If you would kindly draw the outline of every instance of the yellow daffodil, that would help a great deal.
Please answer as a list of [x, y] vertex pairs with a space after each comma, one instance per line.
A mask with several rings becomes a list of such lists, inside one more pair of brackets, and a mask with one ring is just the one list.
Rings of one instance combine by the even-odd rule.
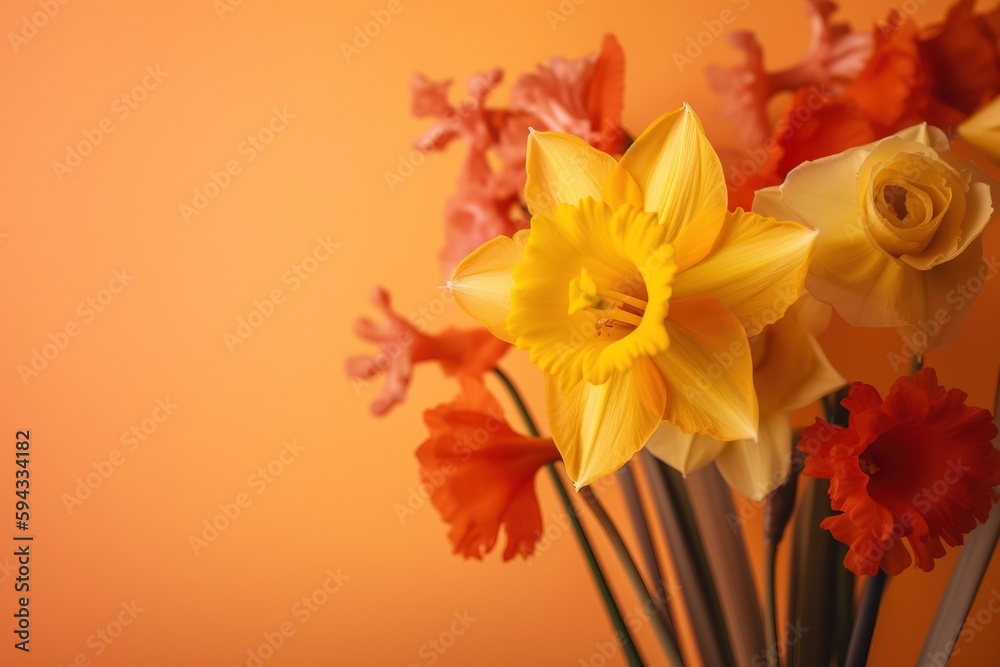
[[798, 166], [790, 172], [782, 185], [759, 190], [752, 205], [755, 212], [803, 222], [820, 231], [806, 284], [812, 296], [832, 306], [850, 324], [861, 327], [896, 327], [915, 355], [945, 345], [957, 331], [969, 310], [969, 285], [979, 284], [988, 267], [984, 265], [981, 233], [993, 214], [989, 178], [972, 164], [955, 156], [941, 130], [921, 124], [879, 141]]
[[802, 289], [814, 232], [794, 222], [782, 222], [744, 211], [727, 212], [727, 195], [721, 165], [693, 111], [686, 106], [653, 122], [619, 161], [569, 134], [534, 132], [528, 139], [526, 197], [532, 216], [531, 229], [487, 242], [460, 262], [448, 284], [460, 305], [499, 337], [517, 344], [545, 373], [549, 428], [572, 479], [581, 486], [617, 469], [645, 444], [664, 418], [684, 430], [728, 440], [757, 437], [758, 413], [748, 338], [781, 316]]
[[777, 322], [766, 327], [751, 343], [754, 382], [760, 407], [760, 426], [757, 442], [747, 439], [725, 442], [706, 435], [684, 433], [671, 424], [663, 423], [646, 444], [653, 454], [686, 475], [714, 461], [727, 482], [740, 494], [758, 501], [786, 481], [791, 467], [792, 431], [788, 413], [814, 402], [846, 383], [828, 361], [815, 336], [825, 328], [830, 316], [830, 308], [805, 295]]
[[1000, 97], [998, 97], [978, 111], [974, 115], [958, 126], [957, 133], [963, 138], [995, 161], [1000, 162]]

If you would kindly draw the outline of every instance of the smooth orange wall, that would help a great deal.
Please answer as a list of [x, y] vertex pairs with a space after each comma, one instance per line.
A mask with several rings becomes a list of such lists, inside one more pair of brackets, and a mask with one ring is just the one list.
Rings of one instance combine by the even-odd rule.
[[[552, 55], [576, 56], [596, 49], [602, 32], [615, 31], [628, 54], [625, 124], [633, 131], [685, 100], [695, 105], [718, 144], [733, 140], [702, 74], [705, 65], [735, 60], [722, 39], [714, 40], [692, 66], [679, 73], [671, 55], [727, 8], [735, 12], [731, 29], [756, 29], [773, 67], [791, 63], [807, 45], [805, 19], [796, 0], [671, 2], [394, 0], [402, 10], [348, 63], [339, 47], [389, 1], [180, 0], [169, 3], [8, 0], [1, 6], [0, 137], [4, 159], [0, 191], [0, 307], [3, 317], [0, 389], [0, 665], [243, 666], [267, 634], [294, 627], [266, 666], [386, 665], [585, 665], [612, 635], [573, 538], [557, 526], [546, 550], [530, 563], [466, 562], [450, 555], [443, 523], [427, 504], [400, 520], [395, 509], [419, 488], [413, 451], [424, 435], [421, 410], [450, 398], [456, 389], [433, 368], [418, 368], [408, 404], [381, 421], [366, 413], [377, 386], [354, 388], [342, 372], [344, 355], [365, 349], [349, 332], [374, 283], [389, 287], [402, 313], [414, 312], [439, 298], [436, 253], [442, 242], [442, 210], [462, 160], [460, 149], [429, 157], [391, 193], [383, 175], [396, 169], [425, 123], [409, 118], [408, 79], [413, 71], [457, 79], [498, 64], [509, 72], [499, 104], [516, 75]], [[949, 556], [931, 574], [907, 573], [891, 585], [876, 636], [872, 665], [911, 664], [955, 559]], [[1000, 286], [988, 283], [963, 333], [949, 350], [929, 357], [946, 384], [964, 386], [979, 405], [990, 404], [1000, 359], [996, 339]], [[31, 430], [32, 636], [30, 655], [12, 649], [15, 596], [6, 564], [12, 562], [14, 433]], [[894, 374], [885, 359], [892, 335], [853, 333], [836, 323], [822, 339], [843, 374], [887, 388]], [[1000, 621], [993, 621], [952, 664], [979, 667], [997, 654]], [[227, 346], [238, 320], [277, 291], [281, 301], [245, 342]], [[238, 500], [245, 505], [225, 530], [196, 554], [189, 538]], [[865, 26], [887, 13], [887, 0], [845, 0], [843, 16]], [[514, 353], [505, 363], [538, 407], [541, 378]], [[227, 167], [230, 172], [202, 212], [185, 216], [180, 207]], [[22, 377], [17, 369], [52, 340], [64, 344], [37, 376]], [[52, 167], [97, 128], [101, 137], [72, 171]], [[443, 654], [429, 645], [465, 613], [475, 619]], [[921, 24], [941, 17], [944, 1], [913, 3]], [[1000, 588], [1000, 569], [994, 562], [974, 610]], [[339, 589], [306, 614], [300, 600], [325, 585]], [[538, 482], [545, 517], [560, 512], [547, 480]], [[65, 503], [89, 474], [95, 486], [81, 503]], [[451, 305], [434, 326], [469, 322]], [[287, 273], [315, 252], [308, 280]], [[271, 141], [257, 149], [243, 142], [270, 126]], [[98, 634], [134, 617], [110, 645]], [[34, 14], [44, 26], [11, 44]], [[987, 254], [1000, 250], [997, 228], [987, 234]], [[561, 9], [567, 18], [552, 29], [546, 13]], [[141, 442], [123, 434], [144, 425], [150, 434]], [[267, 479], [256, 471], [269, 465], [280, 473]], [[296, 442], [278, 465], [284, 441]]]

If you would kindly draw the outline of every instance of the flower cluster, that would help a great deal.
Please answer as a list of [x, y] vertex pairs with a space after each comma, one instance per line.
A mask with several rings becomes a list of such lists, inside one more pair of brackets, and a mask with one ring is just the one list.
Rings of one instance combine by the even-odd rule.
[[[727, 176], [733, 206], [750, 206], [756, 190], [781, 183], [796, 165], [878, 140], [922, 122], [948, 129], [958, 125], [1000, 93], [1000, 10], [984, 15], [975, 13], [973, 0], [961, 0], [952, 7], [943, 23], [922, 32], [912, 18], [894, 10], [869, 33], [853, 32], [847, 25], [828, 23], [835, 4], [819, 0], [806, 2], [812, 16], [813, 47], [801, 65], [773, 74], [764, 70], [762, 49], [752, 33], [740, 33], [732, 41], [743, 53], [744, 63], [732, 69], [712, 69], [714, 88], [727, 96], [726, 115], [735, 124], [745, 144], [743, 151], [730, 154]], [[768, 121], [767, 105], [772, 95], [789, 90], [793, 99], [786, 110], [774, 124]]]
[[[543, 528], [533, 480], [539, 468], [560, 461], [578, 490], [624, 467], [643, 448], [684, 475], [712, 465], [738, 494], [759, 502], [780, 488], [793, 504], [795, 443], [806, 456], [804, 475], [828, 480], [833, 515], [820, 524], [850, 549], [845, 565], [856, 574], [899, 573], [913, 562], [924, 571], [987, 517], [1000, 481], [1000, 455], [990, 442], [998, 433], [988, 410], [967, 406], [965, 392], [941, 387], [932, 368], [898, 380], [883, 401], [873, 386], [854, 382], [842, 405], [851, 413], [844, 423], [820, 420], [796, 437], [789, 414], [821, 401], [832, 411], [834, 393], [846, 384], [818, 342], [834, 312], [852, 327], [895, 328], [918, 366], [927, 352], [947, 346], [966, 321], [974, 294], [955, 307], [953, 291], [984, 270], [983, 232], [993, 217], [996, 185], [979, 166], [950, 149], [957, 136], [989, 158], [1000, 159], [1000, 12], [977, 14], [971, 0], [958, 0], [941, 24], [924, 30], [896, 10], [869, 32], [833, 20], [837, 5], [827, 0], [804, 0], [812, 36], [803, 59], [781, 72], [766, 69], [762, 44], [748, 31], [726, 35], [744, 58], [735, 68], [710, 68], [710, 84], [725, 97], [724, 114], [737, 128], [742, 147], [716, 152], [694, 110], [686, 104], [655, 119], [632, 142], [621, 125], [625, 76], [623, 49], [612, 35], [605, 36], [599, 53], [576, 59], [555, 58], [514, 82], [506, 108], [486, 104], [504, 76], [500, 68], [471, 77], [464, 102], [449, 101], [450, 82], [414, 76], [412, 113], [435, 121], [415, 144], [420, 151], [439, 151], [461, 138], [468, 149], [455, 194], [445, 204], [445, 247], [440, 256], [449, 296], [482, 327], [431, 334], [395, 313], [383, 289], [372, 296], [385, 321], [359, 320], [356, 333], [381, 348], [379, 354], [351, 357], [347, 372], [357, 383], [388, 376], [371, 409], [381, 415], [404, 399], [414, 364], [434, 360], [462, 386], [458, 397], [424, 415], [431, 436], [416, 450], [424, 486], [447, 524], [456, 553], [479, 559], [507, 532], [504, 560], [532, 555]], [[482, 379], [513, 345], [543, 372], [548, 438], [515, 433]], [[789, 104], [772, 124], [767, 105], [779, 93], [789, 93]]]

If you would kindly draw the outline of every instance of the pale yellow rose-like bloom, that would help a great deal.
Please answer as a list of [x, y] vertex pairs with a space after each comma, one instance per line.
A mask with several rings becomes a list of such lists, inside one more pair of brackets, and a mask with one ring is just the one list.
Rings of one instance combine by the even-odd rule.
[[820, 231], [805, 286], [815, 298], [831, 305], [849, 324], [859, 327], [895, 327], [917, 355], [948, 344], [970, 311], [964, 287], [984, 269], [981, 233], [993, 215], [990, 179], [979, 168], [951, 153], [947, 138], [939, 129], [922, 124], [876, 142], [798, 166], [788, 174], [783, 184], [758, 191], [752, 209], [764, 215], [798, 220]]
[[983, 107], [963, 123], [958, 126], [957, 133], [969, 143], [995, 161], [1000, 162], [1000, 95], [991, 102]]
[[699, 434], [686, 434], [665, 422], [646, 444], [650, 452], [682, 473], [687, 474], [714, 462], [729, 485], [745, 497], [758, 501], [786, 481], [791, 470], [793, 435], [788, 412], [813, 403], [847, 383], [832, 366], [815, 337], [824, 330], [830, 318], [830, 307], [804, 295], [780, 320], [766, 327], [751, 343], [754, 385], [757, 392], [760, 414], [759, 440], [746, 439], [723, 441]]

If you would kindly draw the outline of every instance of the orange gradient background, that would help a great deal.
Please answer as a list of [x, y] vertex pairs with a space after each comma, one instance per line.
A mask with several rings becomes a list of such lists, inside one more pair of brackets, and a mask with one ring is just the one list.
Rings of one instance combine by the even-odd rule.
[[[0, 665], [197, 666], [247, 665], [248, 653], [288, 621], [296, 630], [264, 664], [275, 667], [343, 665], [537, 666], [586, 664], [612, 633], [573, 537], [558, 530], [535, 561], [502, 565], [496, 552], [480, 564], [453, 557], [437, 512], [426, 504], [401, 520], [396, 510], [419, 488], [414, 450], [425, 434], [420, 413], [457, 391], [434, 367], [418, 368], [407, 404], [380, 421], [367, 413], [378, 386], [353, 387], [342, 370], [346, 354], [367, 349], [350, 334], [355, 317], [374, 314], [367, 300], [371, 285], [385, 284], [402, 314], [414, 313], [440, 299], [437, 254], [443, 238], [442, 211], [464, 157], [460, 148], [428, 157], [392, 192], [385, 181], [426, 124], [409, 116], [408, 79], [416, 69], [463, 87], [466, 76], [499, 64], [509, 75], [493, 102], [503, 104], [512, 79], [550, 56], [592, 53], [605, 30], [617, 34], [628, 56], [625, 124], [634, 134], [661, 113], [688, 101], [698, 110], [717, 146], [732, 145], [733, 134], [716, 116], [720, 101], [707, 89], [704, 66], [735, 61], [721, 37], [681, 73], [671, 56], [726, 8], [736, 10], [732, 29], [757, 30], [772, 68], [792, 63], [807, 46], [806, 21], [797, 0], [655, 2], [563, 1], [573, 12], [552, 30], [545, 11], [559, 11], [560, 0], [475, 3], [441, 0], [400, 0], [402, 11], [348, 63], [340, 47], [388, 1], [181, 0], [170, 3], [75, 1], [64, 5], [22, 44], [9, 41], [40, 8], [39, 0], [7, 0], [0, 9], [3, 167], [0, 203], [0, 307], [4, 316], [0, 372]], [[876, 632], [871, 665], [912, 665], [957, 555], [952, 553], [931, 573], [908, 572], [891, 583]], [[988, 283], [958, 341], [928, 358], [946, 385], [968, 389], [973, 404], [991, 406], [1000, 358], [997, 342], [1000, 284]], [[14, 433], [31, 430], [32, 638], [30, 655], [13, 649], [13, 562]], [[836, 321], [821, 341], [844, 376], [887, 388], [895, 375], [885, 355], [897, 342], [890, 333], [854, 333]], [[952, 665], [975, 667], [996, 664], [1000, 643], [999, 619], [962, 648]], [[276, 289], [284, 299], [251, 337], [231, 350], [223, 337]], [[232, 160], [240, 169], [204, 210], [186, 220], [179, 208]], [[253, 501], [196, 555], [189, 540], [241, 493]], [[52, 164], [103, 122], [112, 129], [71, 172], [56, 175]], [[38, 374], [23, 378], [18, 369], [70, 324], [80, 328]], [[540, 414], [540, 377], [517, 352], [503, 361]], [[888, 0], [843, 0], [841, 16], [863, 27], [886, 15]], [[344, 575], [338, 591], [304, 621], [292, 608], [324, 584], [328, 570]], [[338, 246], [298, 285], [285, 274], [327, 238]], [[250, 159], [241, 144], [270, 123], [275, 109], [288, 111], [282, 129]], [[428, 645], [465, 612], [475, 620], [445, 653], [429, 652]], [[261, 488], [256, 471], [280, 455], [284, 440], [295, 440], [301, 451]], [[97, 638], [133, 600], [143, 611], [110, 645]], [[81, 503], [66, 506], [81, 480], [110, 464], [111, 472]], [[944, 15], [945, 1], [916, 2], [915, 20], [926, 26]], [[546, 521], [561, 512], [547, 478], [537, 484]], [[148, 68], [159, 69], [126, 117], [118, 99], [142, 84]], [[973, 612], [1000, 588], [1000, 567], [994, 559]], [[144, 422], [154, 432], [132, 452], [122, 436]], [[470, 322], [451, 304], [432, 327]], [[102, 292], [121, 269], [132, 278], [117, 294]], [[759, 570], [758, 516], [746, 528]], [[160, 423], [152, 422], [158, 399], [178, 406]], [[987, 257], [1000, 251], [1000, 229], [986, 234]], [[595, 539], [616, 583], [623, 581], [601, 540]], [[638, 635], [647, 655], [657, 651], [648, 629]], [[602, 492], [625, 524], [616, 493]], [[88, 298], [104, 299], [100, 313], [86, 305]], [[619, 585], [626, 609], [637, 604]]]

